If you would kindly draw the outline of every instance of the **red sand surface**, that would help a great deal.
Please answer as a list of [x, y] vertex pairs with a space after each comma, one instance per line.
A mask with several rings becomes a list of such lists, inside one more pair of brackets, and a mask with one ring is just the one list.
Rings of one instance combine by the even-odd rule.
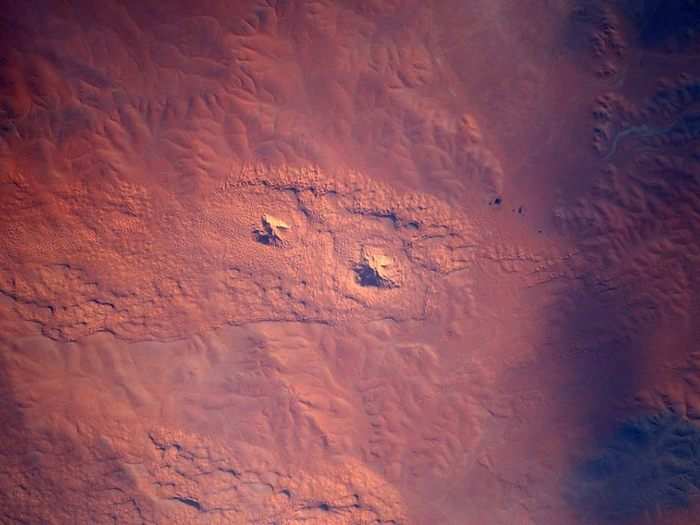
[[695, 525], [700, 522], [700, 37], [700, 8], [693, 0], [635, 2], [624, 0], [335, 0], [303, 1], [5, 0], [0, 11], [0, 467], [0, 524], [196, 524]]

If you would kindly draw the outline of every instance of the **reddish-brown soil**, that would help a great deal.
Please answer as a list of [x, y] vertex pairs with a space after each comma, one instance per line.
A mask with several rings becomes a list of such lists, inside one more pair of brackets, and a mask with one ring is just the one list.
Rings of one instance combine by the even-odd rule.
[[317, 0], [137, 0], [3, 0], [0, 12], [0, 474], [0, 524], [22, 524], [641, 525], [700, 524], [700, 8], [694, 0], [633, 2], [624, 0]]

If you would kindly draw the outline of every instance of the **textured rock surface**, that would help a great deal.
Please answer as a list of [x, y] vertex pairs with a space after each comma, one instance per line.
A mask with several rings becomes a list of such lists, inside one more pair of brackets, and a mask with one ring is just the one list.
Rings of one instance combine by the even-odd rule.
[[700, 512], [700, 281], [700, 70], [697, 2], [423, 0], [63, 1], [4, 2], [0, 14], [0, 487], [0, 524], [93, 524], [570, 525], [694, 525]]

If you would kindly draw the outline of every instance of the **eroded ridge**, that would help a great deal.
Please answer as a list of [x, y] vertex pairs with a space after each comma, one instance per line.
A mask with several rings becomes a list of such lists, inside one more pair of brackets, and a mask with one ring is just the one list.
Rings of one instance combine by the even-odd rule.
[[[44, 196], [30, 212], [38, 218], [35, 229], [26, 229], [22, 211], [4, 221], [0, 262], [0, 293], [11, 299], [18, 316], [39, 323], [47, 335], [59, 339], [74, 339], [99, 331], [109, 331], [123, 338], [179, 337], [226, 323], [287, 320], [329, 323], [354, 319], [424, 319], [427, 298], [443, 275], [468, 268], [474, 259], [476, 242], [467, 220], [438, 199], [422, 194], [402, 194], [356, 173], [325, 173], [318, 168], [274, 169], [257, 165], [242, 167], [216, 188], [201, 195], [186, 206], [156, 187], [130, 182], [121, 193], [112, 194], [63, 192]], [[357, 276], [357, 267], [374, 263], [375, 285]], [[4, 174], [18, 189], [28, 182], [19, 171]], [[57, 214], [66, 207], [71, 214]], [[112, 206], [104, 206], [107, 197]]]
[[218, 518], [223, 523], [323, 523], [340, 525], [354, 523], [404, 523], [399, 495], [389, 486], [365, 467], [350, 459], [322, 469], [312, 475], [306, 472], [285, 473], [262, 462], [245, 465], [235, 461], [233, 451], [207, 440], [202, 444], [201, 437], [155, 429], [148, 434], [154, 450], [155, 461], [151, 462], [143, 483], [150, 483], [158, 501], [179, 503], [180, 508], [170, 514], [184, 518], [182, 522], [207, 522]]
[[[105, 424], [98, 431], [83, 423], [78, 424], [84, 434], [78, 436], [70, 432], [71, 425], [55, 423], [42, 431], [57, 442], [34, 452], [34, 467], [21, 460], [6, 466], [5, 477], [19, 487], [31, 487], [31, 490], [17, 489], [0, 497], [4, 503], [12, 496], [14, 509], [22, 509], [21, 520], [11, 513], [3, 514], [0, 522], [65, 523], [228, 524], [232, 525], [313, 523], [339, 525], [366, 523], [397, 525], [407, 523], [399, 494], [380, 477], [350, 458], [309, 470], [278, 467], [266, 453], [236, 446], [231, 448], [203, 435], [194, 435], [162, 427], [148, 428], [133, 422], [128, 429], [122, 424]], [[31, 431], [36, 441], [41, 442], [40, 432]], [[38, 468], [43, 472], [39, 479], [32, 471]], [[56, 500], [62, 501], [61, 507], [56, 509]]]

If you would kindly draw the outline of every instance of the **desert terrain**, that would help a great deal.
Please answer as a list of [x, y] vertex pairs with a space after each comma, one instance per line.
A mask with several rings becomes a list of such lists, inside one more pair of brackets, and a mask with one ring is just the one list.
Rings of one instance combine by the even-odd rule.
[[700, 2], [655, 0], [0, 0], [0, 488], [0, 524], [509, 525], [698, 525], [700, 514]]

